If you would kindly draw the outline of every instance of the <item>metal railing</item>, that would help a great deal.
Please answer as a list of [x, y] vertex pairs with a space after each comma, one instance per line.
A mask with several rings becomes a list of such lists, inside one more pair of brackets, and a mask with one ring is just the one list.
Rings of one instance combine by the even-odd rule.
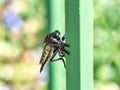
[[[70, 48], [71, 56], [67, 56], [66, 60], [67, 66], [66, 73], [66, 90], [93, 90], [93, 0], [64, 0], [66, 1], [60, 0], [53, 0], [49, 1], [49, 27], [50, 31], [56, 30], [56, 29], [63, 33], [65, 32], [66, 34], [66, 40], [69, 45], [70, 43]], [[55, 63], [51, 63], [50, 68], [50, 83], [49, 90], [63, 90], [65, 89], [63, 86], [63, 74], [65, 74], [63, 70], [64, 68], [61, 62], [57, 62]], [[64, 32], [63, 16], [64, 9], [64, 1], [65, 3], [65, 30]]]

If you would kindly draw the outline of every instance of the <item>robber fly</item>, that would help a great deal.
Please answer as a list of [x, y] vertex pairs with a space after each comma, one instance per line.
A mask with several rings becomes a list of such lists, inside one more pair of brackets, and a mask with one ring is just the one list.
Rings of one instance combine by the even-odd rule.
[[[57, 29], [56, 31], [51, 33], [46, 36], [44, 42], [45, 40], [45, 44], [42, 54], [39, 64], [41, 64], [41, 66], [40, 73], [42, 71], [44, 66], [49, 59], [51, 62], [55, 61], [62, 60], [65, 68], [66, 68], [66, 65], [63, 56], [64, 58], [67, 53], [69, 55], [70, 54], [65, 48], [65, 47], [69, 47], [69, 45], [64, 42], [65, 38], [65, 34], [61, 39], [60, 34], [60, 33]], [[54, 58], [56, 55], [57, 53], [59, 56], [59, 58], [55, 59]]]

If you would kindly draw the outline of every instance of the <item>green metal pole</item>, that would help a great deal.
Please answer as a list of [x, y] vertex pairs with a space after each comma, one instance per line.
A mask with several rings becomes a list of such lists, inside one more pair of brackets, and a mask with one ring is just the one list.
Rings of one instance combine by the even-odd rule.
[[80, 43], [81, 43], [80, 47], [81, 63], [80, 61], [81, 67], [81, 90], [93, 90], [93, 0], [80, 0], [79, 4], [80, 6]]
[[[50, 9], [49, 14], [49, 23], [47, 24], [50, 24], [50, 32], [57, 30], [59, 30], [62, 36], [64, 33], [64, 10], [63, 6], [64, 6], [63, 0], [50, 0], [49, 3], [49, 8], [50, 6], [49, 11]], [[54, 62], [50, 62], [50, 78], [49, 85], [50, 83], [49, 90], [63, 90], [66, 89], [62, 86], [64, 86], [64, 81], [65, 71], [64, 66], [62, 62], [63, 61], [58, 61]]]
[[80, 24], [79, 17], [80, 19], [79, 14], [79, 0], [66, 0], [65, 3], [65, 7], [66, 11], [65, 9], [66, 21], [66, 37], [67, 43], [71, 44], [70, 45], [70, 48], [71, 56], [68, 56], [66, 60], [67, 64], [66, 80], [67, 84], [66, 83], [67, 87], [66, 85], [67, 90], [80, 90], [80, 30], [79, 26]]
[[66, 62], [67, 62], [67, 70], [66, 75], [67, 81], [66, 79], [67, 85], [66, 83], [67, 90], [93, 90], [92, 86], [93, 84], [93, 36], [92, 38], [93, 32], [93, 7], [92, 0], [65, 0], [65, 6], [66, 24], [66, 35], [67, 43], [69, 43], [71, 47], [70, 48], [71, 54], [70, 58], [68, 55]]

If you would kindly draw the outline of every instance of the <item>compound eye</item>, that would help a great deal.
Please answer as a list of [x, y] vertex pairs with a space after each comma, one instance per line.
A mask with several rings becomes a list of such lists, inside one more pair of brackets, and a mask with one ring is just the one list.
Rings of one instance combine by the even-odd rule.
[[60, 36], [60, 32], [57, 30], [55, 30], [55, 33], [58, 33]]

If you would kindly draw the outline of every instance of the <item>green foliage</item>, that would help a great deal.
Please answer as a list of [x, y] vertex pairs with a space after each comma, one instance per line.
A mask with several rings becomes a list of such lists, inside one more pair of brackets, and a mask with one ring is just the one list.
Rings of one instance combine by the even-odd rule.
[[[39, 79], [37, 77], [39, 70], [38, 62], [40, 53], [38, 53], [38, 48], [40, 51], [43, 42], [44, 30], [45, 30], [47, 25], [46, 14], [46, 10], [45, 1], [43, 0], [13, 0], [12, 5], [16, 11], [15, 11], [20, 17], [23, 21], [24, 22], [24, 26], [22, 27], [20, 32], [16, 32], [12, 31], [9, 29], [4, 21], [3, 15], [5, 10], [8, 6], [3, 3], [5, 2], [0, 3], [0, 89], [1, 87], [2, 86], [14, 88], [10, 90], [13, 90], [37, 90], [45, 90], [46, 88], [46, 81], [42, 80], [44, 81], [40, 83]], [[37, 55], [37, 59], [36, 61], [36, 57]]]
[[120, 85], [120, 1], [118, 0], [94, 0], [94, 80], [100, 82], [101, 80], [104, 84], [104, 82], [109, 82], [107, 83], [113, 82], [117, 84], [118, 85]]

